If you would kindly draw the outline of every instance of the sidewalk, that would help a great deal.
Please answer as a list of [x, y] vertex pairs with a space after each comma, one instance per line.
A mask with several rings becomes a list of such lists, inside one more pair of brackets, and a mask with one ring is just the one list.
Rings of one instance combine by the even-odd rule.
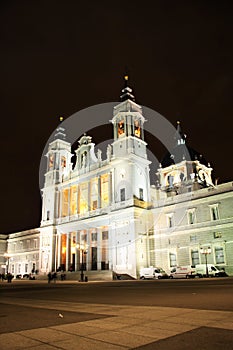
[[[46, 350], [53, 349], [82, 350], [86, 349], [101, 350], [127, 349], [158, 350], [198, 350], [229, 350], [233, 350], [233, 312], [223, 311], [201, 310], [180, 308], [132, 306], [92, 304], [61, 302], [49, 302], [37, 300], [35, 306], [35, 300], [15, 298], [4, 298], [4, 304], [48, 310], [56, 310], [56, 317], [60, 320], [57, 324], [46, 327], [30, 329], [0, 334], [0, 343], [3, 350], [30, 349]], [[73, 322], [68, 321], [70, 312], [77, 313], [77, 321]]]

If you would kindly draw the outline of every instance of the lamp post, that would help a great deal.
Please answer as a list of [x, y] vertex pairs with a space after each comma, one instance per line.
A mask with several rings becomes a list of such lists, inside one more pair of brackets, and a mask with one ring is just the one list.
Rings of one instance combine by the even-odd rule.
[[84, 282], [84, 254], [87, 254], [87, 249], [86, 245], [82, 244], [79, 244], [79, 242], [76, 246], [76, 247], [81, 253], [81, 267], [80, 271], [81, 269], [80, 280], [82, 282]]
[[4, 257], [6, 258], [6, 274], [8, 274], [9, 270], [9, 265], [10, 255], [8, 253], [4, 253]]
[[206, 277], [209, 277], [208, 268], [207, 259], [207, 255], [210, 254], [211, 254], [211, 248], [209, 247], [205, 247], [207, 248], [201, 248], [200, 251], [202, 255], [203, 253], [205, 257], [206, 271]]

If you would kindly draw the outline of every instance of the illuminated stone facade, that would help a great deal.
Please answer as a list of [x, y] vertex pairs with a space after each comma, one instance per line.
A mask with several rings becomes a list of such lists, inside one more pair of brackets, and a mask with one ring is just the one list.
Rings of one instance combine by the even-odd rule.
[[[150, 198], [150, 189], [149, 166], [150, 162], [147, 158], [146, 142], [144, 141], [143, 128], [144, 120], [141, 107], [129, 98], [115, 106], [112, 121], [114, 136], [114, 142], [106, 148], [106, 158], [102, 160], [102, 153], [99, 149], [97, 152], [90, 136], [84, 134], [79, 141], [79, 145], [76, 151], [76, 163], [72, 167], [71, 160], [71, 146], [65, 139], [65, 131], [59, 126], [56, 139], [49, 145], [47, 156], [48, 164], [43, 191], [43, 199], [41, 229], [40, 272], [45, 274], [50, 270], [66, 270], [79, 271], [82, 265], [87, 271], [113, 271], [117, 273], [126, 273], [136, 277], [141, 264], [148, 265], [146, 237], [142, 233], [147, 232], [151, 214], [147, 209]], [[80, 246], [84, 247], [84, 251], [80, 250]]]
[[130, 88], [126, 86], [123, 90], [122, 102], [114, 107], [112, 122], [114, 137], [113, 143], [107, 147], [104, 159], [100, 150], [96, 150], [91, 136], [84, 134], [79, 141], [79, 145], [76, 151], [76, 163], [72, 164], [71, 144], [66, 140], [65, 131], [60, 125], [57, 130], [54, 141], [49, 144], [47, 155], [47, 168], [43, 191], [41, 227], [37, 229], [11, 234], [0, 242], [6, 249], [9, 256], [9, 269], [14, 275], [26, 273], [37, 270], [40, 275], [44, 275], [51, 271], [59, 270], [79, 272], [82, 267], [90, 277], [105, 275], [111, 278], [111, 272], [130, 275], [138, 279], [140, 268], [152, 265], [162, 267], [168, 272], [174, 265], [195, 265], [204, 261], [201, 251], [202, 247], [211, 247], [211, 252], [208, 261], [226, 269], [229, 274], [233, 274], [233, 219], [231, 207], [233, 207], [233, 183], [218, 185], [212, 183], [210, 166], [204, 162], [201, 156], [185, 146], [185, 139], [178, 124], [174, 153], [163, 160], [157, 174], [157, 185], [150, 186], [150, 162], [147, 157], [147, 145], [144, 139], [144, 119], [141, 107], [135, 103]]

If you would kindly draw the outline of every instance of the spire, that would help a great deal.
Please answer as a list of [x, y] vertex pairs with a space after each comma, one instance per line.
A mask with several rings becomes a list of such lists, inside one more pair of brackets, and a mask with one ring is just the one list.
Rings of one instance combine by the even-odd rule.
[[128, 82], [129, 78], [128, 75], [125, 75], [124, 78], [124, 88], [122, 89], [122, 93], [124, 93], [120, 96], [120, 100], [122, 101], [129, 100], [127, 99], [134, 101], [135, 101], [135, 98], [133, 94], [132, 93], [132, 89], [128, 86]]
[[60, 139], [64, 140], [66, 139], [65, 128], [64, 128], [60, 126], [64, 119], [64, 117], [60, 116], [59, 119], [60, 124], [59, 125], [56, 130], [54, 136], [55, 139]]
[[177, 145], [184, 144], [185, 144], [186, 134], [183, 133], [182, 130], [181, 126], [180, 121], [177, 121], [177, 127], [174, 138], [177, 144]]

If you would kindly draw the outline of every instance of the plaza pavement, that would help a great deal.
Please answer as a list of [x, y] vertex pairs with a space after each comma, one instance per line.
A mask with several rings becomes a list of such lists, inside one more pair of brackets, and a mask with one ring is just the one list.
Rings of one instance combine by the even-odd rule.
[[9, 309], [15, 306], [27, 311], [31, 309], [38, 311], [42, 317], [50, 312], [54, 318], [54, 322], [49, 321], [48, 324], [33, 328], [27, 326], [23, 327], [24, 319], [22, 319], [22, 327], [12, 332], [3, 331], [0, 335], [0, 343], [1, 349], [8, 350], [24, 349], [41, 350], [63, 349], [72, 350], [83, 350], [87, 349], [100, 350], [138, 349], [145, 350], [200, 350], [233, 350], [233, 311], [221, 311], [149, 306], [132, 306], [76, 303], [70, 302], [62, 302], [41, 300], [14, 298], [10, 297], [0, 301], [0, 320], [3, 327], [4, 318], [2, 314], [4, 307]]

